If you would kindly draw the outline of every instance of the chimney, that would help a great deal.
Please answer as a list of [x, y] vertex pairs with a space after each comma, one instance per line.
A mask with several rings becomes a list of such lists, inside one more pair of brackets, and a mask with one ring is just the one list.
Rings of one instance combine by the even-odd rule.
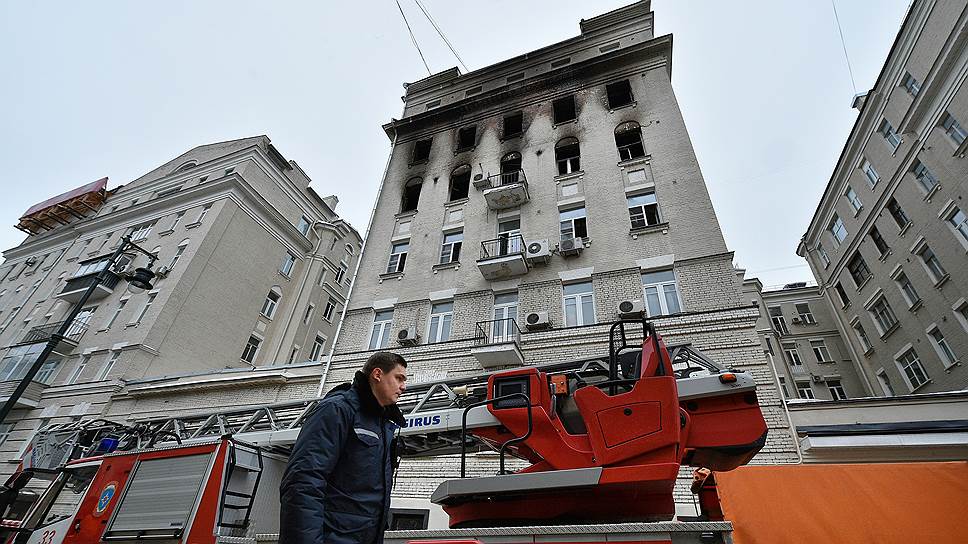
[[868, 96], [869, 92], [865, 92], [863, 93], [859, 93], [855, 95], [852, 101], [851, 107], [856, 109], [861, 112]]
[[330, 207], [330, 209], [335, 211], [337, 205], [339, 201], [337, 195], [330, 195], [323, 198], [322, 199], [325, 204]]

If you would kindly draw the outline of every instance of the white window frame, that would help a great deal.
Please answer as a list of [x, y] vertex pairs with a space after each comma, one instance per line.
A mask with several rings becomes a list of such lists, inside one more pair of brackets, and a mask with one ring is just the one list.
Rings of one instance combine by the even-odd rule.
[[458, 231], [444, 232], [442, 235], [441, 249], [438, 264], [446, 264], [459, 263], [463, 237], [463, 230], [456, 230]]
[[327, 300], [326, 306], [324, 307], [323, 318], [328, 322], [332, 322], [335, 311], [337, 304], [331, 296]]
[[[773, 329], [782, 335], [789, 335], [790, 333], [788, 325], [786, 323], [781, 306], [769, 306], [767, 309]], [[774, 315], [773, 310], [777, 310], [779, 315]]]
[[862, 348], [864, 349], [864, 353], [868, 353], [874, 348], [862, 324], [856, 319], [851, 325], [855, 335]]
[[911, 171], [915, 178], [921, 191], [926, 195], [933, 194], [938, 187], [940, 183], [938, 179], [927, 167], [921, 160], [916, 158]]
[[152, 221], [151, 222], [143, 223], [130, 227], [129, 238], [130, 236], [130, 241], [135, 242], [142, 241], [148, 238], [156, 222]]
[[169, 263], [166, 267], [169, 272], [173, 269], [175, 265], [182, 255], [189, 244], [191, 239], [186, 238], [180, 242], [176, 249], [176, 251]]
[[904, 270], [899, 267], [892, 276], [895, 284], [898, 288], [907, 304], [909, 309], [913, 308], [922, 301], [922, 300], [916, 289], [910, 279], [906, 274]]
[[945, 117], [942, 119], [941, 126], [945, 131], [949, 138], [956, 147], [960, 147], [968, 137], [968, 133], [957, 121], [951, 114], [946, 112]]
[[885, 141], [891, 149], [893, 154], [897, 150], [902, 140], [898, 134], [896, 133], [894, 128], [888, 120], [884, 117], [879, 127], [878, 132], [883, 136]]
[[839, 247], [846, 239], [849, 234], [842, 219], [838, 214], [835, 213], [828, 226], [828, 230], [835, 242], [835, 245]]
[[297, 257], [291, 253], [292, 252], [287, 251], [282, 264], [280, 267], [279, 272], [287, 278], [291, 278], [293, 270], [294, 270]]
[[953, 204], [944, 215], [945, 223], [952, 232], [955, 237], [964, 248], [968, 250], [968, 214], [957, 206]]
[[821, 259], [824, 269], [828, 268], [830, 264], [830, 260], [828, 255], [824, 248], [823, 249], [822, 243], [817, 243], [816, 250]]
[[908, 72], [906, 72], [901, 82], [901, 86], [905, 88], [909, 94], [913, 97], [917, 97], [920, 92], [921, 88], [921, 84], [913, 75]]
[[52, 384], [61, 366], [61, 360], [58, 359], [46, 360], [37, 373], [32, 381], [49, 385]]
[[816, 398], [811, 385], [810, 381], [798, 380], [795, 381], [797, 394], [797, 399], [809, 400], [813, 400]]
[[201, 224], [203, 220], [211, 208], [213, 204], [207, 204], [202, 207], [199, 214], [193, 223], [195, 225]]
[[961, 298], [952, 305], [952, 310], [956, 318], [964, 329], [968, 332], [968, 300]]
[[850, 185], [847, 185], [843, 195], [846, 199], [850, 205], [854, 212], [855, 217], [863, 208], [863, 204], [859, 198], [857, 194]]
[[324, 264], [321, 268], [320, 274], [317, 282], [317, 286], [322, 287], [325, 283], [325, 281], [328, 269], [327, 268]]
[[336, 285], [340, 285], [346, 277], [347, 269], [348, 271], [348, 266], [345, 262], [341, 262], [336, 272], [336, 277], [334, 278], [334, 282]]
[[303, 318], [303, 324], [307, 324], [307, 325], [311, 322], [312, 318], [315, 308], [315, 304], [309, 303]]
[[937, 324], [933, 323], [926, 329], [928, 339], [946, 370], [956, 365], [960, 360], [950, 345], [947, 339], [941, 331]]
[[[632, 229], [641, 229], [663, 224], [663, 219], [661, 209], [658, 203], [657, 196], [654, 189], [648, 191], [632, 195], [627, 195], [627, 203]], [[650, 223], [648, 219], [650, 214], [646, 210], [654, 207], [655, 221]], [[640, 225], [636, 225], [636, 218], [639, 218]]]
[[301, 216], [298, 224], [297, 229], [304, 237], [309, 238], [309, 233], [311, 226], [311, 222], [305, 215]]
[[840, 379], [834, 379], [828, 380], [826, 384], [829, 391], [833, 400], [848, 400], [848, 397]]
[[[278, 306], [281, 301], [282, 295], [281, 291], [276, 288], [271, 288], [266, 296], [262, 307], [260, 311], [260, 314], [268, 319], [273, 319]], [[275, 299], [273, 301], [273, 294]]]
[[[390, 342], [390, 334], [392, 330], [393, 316], [393, 310], [376, 311], [374, 315], [374, 319], [369, 340], [367, 345], [369, 350], [375, 350], [385, 348]], [[386, 319], [378, 319], [383, 317]]]
[[781, 343], [781, 350], [782, 348], [786, 360], [791, 369], [795, 369], [798, 371], [803, 371], [803, 361], [798, 349], [798, 345], [794, 342], [792, 343]]
[[[936, 285], [949, 276], [932, 249], [926, 244], [922, 243], [916, 250], [916, 255], [919, 259], [920, 263], [934, 283]], [[926, 252], [931, 254], [931, 259], [925, 257]], [[932, 261], [936, 266], [937, 270], [931, 265]]]
[[[493, 342], [501, 342], [508, 341], [514, 338], [516, 331], [508, 330], [509, 326], [509, 322], [504, 320], [513, 319], [517, 325], [519, 302], [518, 293], [495, 294], [495, 300], [492, 311], [492, 319], [491, 336]], [[505, 302], [498, 302], [498, 300], [505, 300]], [[510, 299], [513, 294], [513, 301]]]
[[108, 357], [99, 373], [95, 381], [102, 381], [106, 379], [116, 364], [123, 350], [111, 350], [108, 355]]
[[[258, 355], [264, 342], [264, 338], [254, 333], [251, 332], [244, 345], [243, 350], [240, 356], [240, 360], [254, 365], [254, 362]], [[252, 346], [251, 340], [255, 339], [256, 343], [254, 346], [254, 350], [252, 350], [250, 359], [246, 359], [245, 355], [249, 351], [249, 347]]]
[[872, 164], [869, 160], [865, 158], [862, 163], [861, 169], [864, 173], [870, 188], [874, 188], [880, 180], [880, 176], [874, 168]]
[[813, 352], [818, 363], [832, 363], [834, 360], [826, 344], [824, 339], [809, 339], [809, 343], [812, 351]]
[[314, 340], [313, 345], [311, 349], [310, 358], [311, 361], [319, 361], [323, 355], [327, 339], [321, 332], [317, 331]]
[[66, 382], [67, 385], [75, 384], [82, 374], [84, 370], [88, 364], [91, 358], [91, 354], [83, 354], [79, 360], [77, 365], [70, 376]]
[[[643, 300], [645, 303], [647, 316], [652, 317], [662, 315], [669, 315], [682, 312], [682, 304], [674, 269], [666, 270], [654, 270], [642, 273], [640, 277], [642, 282], [643, 296]], [[645, 282], [648, 275], [663, 272], [667, 272], [672, 274], [672, 280], [656, 281]], [[649, 297], [649, 290], [654, 288], [656, 297], [658, 300], [659, 312], [653, 314]], [[674, 295], [678, 311], [674, 312], [670, 308], [668, 297]], [[671, 293], [667, 288], [672, 287]]]
[[[873, 299], [866, 308], [881, 338], [882, 338], [891, 330], [897, 327], [898, 320], [896, 315], [885, 296], [881, 293]], [[880, 317], [890, 317], [891, 323], [882, 322]], [[882, 302], [884, 306], [884, 311], [876, 309]]]
[[403, 273], [405, 269], [407, 257], [409, 250], [409, 240], [404, 241], [391, 243], [391, 249], [385, 274]]
[[156, 298], [158, 294], [158, 291], [148, 292], [145, 303], [140, 311], [136, 320], [130, 324], [139, 324], [144, 318]]
[[448, 302], [441, 302], [432, 304], [430, 315], [427, 328], [427, 343], [433, 343], [444, 342], [449, 340], [453, 331], [454, 302], [450, 301]]
[[[562, 307], [566, 327], [589, 325], [597, 323], [595, 314], [596, 303], [594, 295], [594, 284], [590, 281], [580, 282], [563, 286], [563, 293], [572, 285], [588, 286], [588, 290], [570, 294], [563, 294]], [[568, 313], [567, 309], [569, 302], [573, 302], [575, 306], [576, 323], [568, 323]], [[591, 302], [591, 316], [585, 316], [583, 308], [588, 300]]]
[[884, 368], [880, 368], [875, 372], [875, 376], [877, 377], [879, 384], [885, 396], [892, 397], [897, 396], [892, 383]]
[[[815, 317], [810, 308], [809, 302], [800, 302], [794, 303], [794, 307], [796, 312], [802, 323], [810, 325], [817, 324]], [[806, 306], [806, 310], [805, 312], [799, 307], [802, 305]]]
[[126, 305], [130, 298], [129, 296], [124, 296], [119, 299], [118, 305], [115, 310], [115, 311], [105, 325], [103, 330], [109, 330], [113, 325]]
[[[931, 379], [923, 365], [915, 349], [909, 344], [908, 344], [895, 355], [894, 361], [902, 377], [912, 393], [927, 384]], [[918, 379], [920, 383], [915, 384], [911, 379], [912, 375]], [[919, 373], [925, 378], [922, 382], [917, 375]], [[906, 357], [911, 354], [911, 358]]]
[[[587, 238], [587, 211], [585, 206], [559, 211], [559, 227], [560, 239], [562, 241], [575, 238]], [[577, 235], [581, 232], [583, 232], [582, 236]], [[566, 233], [571, 233], [567, 237]]]

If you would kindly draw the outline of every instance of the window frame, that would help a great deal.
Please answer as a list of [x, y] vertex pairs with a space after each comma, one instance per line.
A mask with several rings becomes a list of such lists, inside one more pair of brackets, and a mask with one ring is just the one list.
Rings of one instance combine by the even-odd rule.
[[287, 251], [282, 264], [279, 269], [279, 271], [284, 277], [291, 278], [298, 257], [289, 251]]
[[958, 147], [962, 146], [967, 139], [968, 141], [968, 132], [961, 126], [950, 112], [945, 112], [945, 115], [942, 119], [940, 125], [944, 130], [948, 137], [955, 146]]
[[315, 336], [311, 350], [309, 361], [319, 361], [323, 354], [327, 340], [321, 333], [317, 332]]
[[884, 338], [887, 334], [895, 329], [899, 324], [897, 317], [883, 293], [882, 293], [874, 299], [867, 308], [866, 308], [881, 338]]
[[[634, 194], [627, 195], [627, 203], [632, 230], [643, 229], [663, 224], [664, 223], [661, 209], [658, 203], [657, 195], [654, 188], [650, 190]], [[640, 203], [638, 202], [633, 203], [633, 200], [638, 199], [647, 198], [651, 196], [651, 202]], [[639, 220], [642, 224], [636, 225], [637, 218], [641, 215]], [[654, 216], [654, 222], [650, 222], [650, 215]], [[652, 215], [648, 212], [652, 210]]]
[[797, 393], [797, 398], [803, 400], [815, 400], [816, 398], [811, 385], [810, 381], [802, 380], [795, 380], [795, 386]]
[[[581, 156], [580, 141], [574, 137], [565, 137], [558, 141], [554, 147], [557, 172], [558, 177], [577, 173], [582, 171], [581, 166]], [[571, 151], [573, 147], [573, 152], [563, 156], [567, 151]]]
[[[674, 315], [682, 313], [682, 302], [680, 293], [678, 287], [678, 279], [675, 273], [675, 269], [666, 269], [662, 270], [651, 270], [640, 274], [640, 281], [642, 285], [643, 300], [647, 317], [663, 316]], [[667, 272], [672, 274], [672, 280], [648, 281], [647, 276], [664, 273]], [[659, 309], [659, 313], [653, 313], [649, 297], [649, 288], [655, 289], [655, 294]], [[678, 311], [673, 312], [669, 306], [669, 294], [674, 295], [677, 308]], [[671, 286], [673, 288], [671, 293], [666, 289]]]
[[334, 301], [333, 297], [329, 296], [323, 312], [323, 319], [331, 323], [333, 320], [333, 316], [338, 305], [336, 301]]
[[848, 400], [848, 397], [840, 379], [831, 379], [826, 382], [828, 391], [831, 394], [832, 400], [838, 401], [843, 400]]
[[818, 363], [831, 363], [835, 362], [829, 349], [826, 344], [824, 339], [820, 338], [821, 339], [810, 339], [809, 341], [810, 347]]
[[[563, 285], [562, 306], [564, 319], [566, 327], [572, 327], [592, 325], [597, 323], [596, 312], [596, 303], [594, 293], [594, 286], [592, 280], [587, 280]], [[568, 307], [569, 301], [573, 301], [575, 305], [575, 323], [569, 324], [568, 315]], [[569, 287], [588, 285], [588, 290], [567, 294]], [[590, 323], [584, 308], [588, 302], [591, 306], [591, 310]]]
[[[390, 334], [392, 330], [393, 316], [394, 310], [389, 310], [375, 311], [369, 338], [367, 344], [369, 350], [375, 350], [382, 349], [388, 346], [390, 342]], [[378, 319], [382, 316], [389, 316], [385, 319]]]
[[[931, 378], [924, 367], [915, 349], [909, 343], [900, 351], [894, 356], [894, 361], [902, 377], [912, 393], [930, 382]], [[906, 362], [902, 361], [909, 355], [913, 356]], [[916, 386], [912, 378], [917, 378], [919, 383]], [[919, 372], [923, 379], [919, 377]]]
[[454, 264], [460, 264], [460, 256], [463, 240], [463, 229], [442, 233], [442, 239], [438, 265]]
[[444, 301], [442, 302], [432, 303], [427, 328], [426, 343], [430, 344], [450, 341], [453, 330], [454, 306], [453, 301]]
[[[240, 356], [240, 360], [253, 365], [256, 358], [262, 346], [264, 339], [253, 333], [250, 333], [249, 337], [244, 345], [242, 353]], [[252, 347], [250, 356], [246, 359], [246, 354], [250, 351]]]
[[[934, 349], [939, 359], [946, 370], [950, 369], [960, 362], [960, 359], [954, 351], [947, 339], [941, 331], [939, 325], [932, 323], [926, 330], [926, 334], [930, 343]], [[938, 333], [936, 337], [934, 333]]]
[[[392, 242], [386, 270], [385, 274], [396, 274], [403, 273], [405, 269], [407, 257], [409, 250], [410, 240], [402, 241]], [[402, 251], [397, 249], [403, 247]]]
[[[576, 121], [578, 116], [576, 99], [574, 94], [569, 94], [569, 95], [557, 98], [552, 101], [552, 117], [553, 125], [555, 126], [570, 122]], [[559, 118], [559, 115], [571, 115], [567, 118]], [[570, 101], [570, 106], [565, 107], [566, 101]], [[563, 111], [562, 108], [564, 108], [569, 111]]]
[[850, 205], [853, 211], [855, 216], [860, 213], [863, 208], [863, 204], [856, 192], [852, 187], [852, 186], [848, 184], [845, 189], [843, 195]]
[[868, 158], [863, 158], [861, 165], [861, 169], [864, 174], [870, 188], [873, 189], [881, 179], [880, 176]]
[[[624, 80], [616, 81], [605, 85], [606, 97], [607, 105], [609, 110], [614, 110], [633, 105], [636, 103], [629, 78]], [[615, 99], [624, 98], [624, 102], [613, 104], [613, 94]], [[627, 96], [618, 96], [618, 93], [627, 94]]]
[[890, 147], [893, 153], [897, 151], [902, 140], [900, 136], [896, 133], [895, 129], [885, 116], [879, 126], [878, 131], [883, 137], [888, 146]]
[[[580, 238], [584, 240], [588, 238], [587, 227], [587, 211], [584, 205], [559, 211], [559, 232], [561, 241]], [[562, 217], [566, 215], [578, 212], [582, 213], [566, 219]], [[571, 232], [572, 236], [568, 237], [564, 236], [566, 232]], [[566, 231], [564, 224], [569, 222], [569, 226]], [[579, 231], [583, 231], [583, 234], [579, 236]]]
[[[627, 121], [617, 126], [614, 130], [614, 136], [617, 150], [619, 154], [620, 162], [624, 162], [646, 157], [647, 155], [642, 137], [641, 125], [634, 121]], [[625, 135], [630, 135], [637, 134], [637, 138], [629, 138], [627, 142], [625, 140]], [[621, 144], [620, 137], [624, 143]]]
[[[455, 141], [456, 145], [455, 150], [455, 154], [472, 150], [477, 146], [478, 133], [477, 135], [477, 124], [470, 124], [457, 129]], [[469, 137], [471, 141], [469, 143], [465, 141]]]

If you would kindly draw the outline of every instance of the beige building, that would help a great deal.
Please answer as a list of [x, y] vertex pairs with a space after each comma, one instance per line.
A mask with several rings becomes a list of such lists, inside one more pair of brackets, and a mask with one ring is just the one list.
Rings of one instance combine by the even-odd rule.
[[816, 285], [799, 282], [778, 286], [764, 287], [756, 277], [743, 280], [743, 293], [759, 308], [758, 331], [764, 352], [775, 368], [781, 391], [787, 400], [840, 400], [870, 396], [869, 389], [860, 376], [860, 371], [838, 328], [833, 309]]
[[[105, 416], [124, 422], [183, 409], [221, 408], [289, 399], [278, 392], [287, 384], [304, 396], [313, 396], [340, 318], [350, 280], [363, 244], [358, 232], [335, 213], [336, 196], [320, 197], [309, 185], [311, 181], [295, 162], [286, 160], [265, 136], [199, 146], [125, 185], [109, 190], [104, 179], [34, 206], [18, 223], [29, 235], [20, 245], [5, 252], [0, 274], [1, 389], [8, 395], [125, 235], [156, 256], [154, 289], [138, 294], [128, 293], [123, 274], [147, 263], [147, 257], [133, 253], [125, 269], [109, 269], [106, 282], [95, 290], [72, 326], [0, 430], [3, 471], [12, 473], [29, 438], [42, 424]], [[169, 400], [174, 391], [195, 391], [191, 398]], [[219, 384], [230, 383], [236, 391], [227, 394]]]
[[851, 358], [859, 362], [863, 377], [877, 396], [957, 390], [968, 388], [968, 372], [961, 363], [968, 354], [968, 259], [968, 209], [964, 203], [968, 173], [964, 157], [968, 146], [968, 90], [963, 86], [968, 70], [968, 51], [964, 39], [968, 17], [968, 3], [962, 0], [914, 1], [873, 89], [854, 100], [860, 113], [797, 253], [808, 260], [824, 296], [834, 307], [837, 326], [849, 343]]
[[[393, 145], [341, 331], [323, 389], [348, 380], [374, 349], [393, 349], [408, 359], [414, 382], [473, 375], [491, 369], [606, 356], [609, 323], [618, 318], [623, 300], [649, 314], [669, 344], [691, 343], [723, 365], [752, 372], [759, 384], [759, 399], [770, 426], [769, 441], [757, 461], [770, 463], [796, 460], [795, 447], [772, 371], [759, 345], [756, 308], [743, 296], [671, 85], [672, 37], [654, 35], [650, 2], [644, 1], [580, 22], [581, 35], [464, 75], [454, 68], [407, 85], [402, 116], [383, 126]], [[397, 477], [397, 505], [410, 498], [420, 505], [441, 480], [459, 473], [453, 458], [413, 460]], [[479, 456], [476, 471], [490, 471]], [[692, 502], [685, 487], [680, 498]]]

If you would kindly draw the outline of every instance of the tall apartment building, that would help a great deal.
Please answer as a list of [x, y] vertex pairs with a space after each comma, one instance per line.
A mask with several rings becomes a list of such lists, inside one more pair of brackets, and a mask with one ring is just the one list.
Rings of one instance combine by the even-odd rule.
[[[362, 242], [358, 232], [335, 213], [336, 196], [322, 198], [309, 186], [310, 180], [295, 162], [286, 160], [265, 135], [196, 147], [125, 185], [109, 191], [105, 178], [30, 208], [17, 225], [29, 234], [20, 245], [5, 252], [0, 272], [0, 382], [6, 398], [125, 235], [156, 256], [154, 289], [140, 294], [128, 293], [122, 270], [110, 269], [105, 283], [98, 287], [0, 430], [0, 449], [4, 461], [17, 461], [32, 433], [44, 424], [106, 416], [123, 421], [138, 418], [139, 404], [154, 403], [154, 414], [171, 411], [164, 393], [191, 388], [184, 382], [193, 381], [202, 392], [190, 401], [191, 406], [237, 406], [251, 397], [265, 398], [245, 390], [262, 384], [260, 376], [302, 384], [307, 397], [316, 392], [323, 360], [333, 340]], [[228, 377], [236, 389], [231, 395], [215, 394], [217, 380], [204, 374]], [[132, 252], [127, 269], [146, 265], [148, 257]], [[0, 471], [12, 472], [16, 465], [3, 463]], [[287, 374], [271, 365], [292, 365]], [[171, 382], [179, 383], [179, 388], [164, 387]]]
[[743, 281], [743, 292], [760, 310], [757, 329], [765, 353], [775, 368], [781, 391], [786, 399], [815, 400], [840, 400], [870, 396], [869, 390], [858, 373], [857, 366], [837, 326], [833, 308], [816, 285], [809, 285], [805, 282], [797, 282], [778, 287], [764, 287], [758, 278], [748, 278]]
[[[617, 319], [620, 301], [638, 301], [670, 344], [691, 343], [720, 363], [752, 372], [760, 386], [759, 399], [771, 428], [768, 444], [757, 462], [786, 462], [797, 458], [772, 371], [758, 346], [756, 309], [744, 299], [671, 85], [672, 36], [654, 37], [650, 2], [644, 1], [580, 22], [581, 35], [467, 74], [451, 69], [407, 85], [403, 115], [383, 126], [393, 145], [324, 390], [348, 380], [374, 350], [392, 349], [408, 359], [413, 382], [472, 375], [493, 369], [606, 356], [609, 323]], [[426, 507], [425, 499], [441, 480], [459, 473], [454, 458], [412, 460], [397, 476], [396, 503]], [[482, 456], [475, 457], [473, 470], [488, 472]]]
[[968, 3], [962, 0], [931, 1], [917, 0], [912, 4], [873, 89], [854, 101], [860, 113], [797, 252], [808, 261], [824, 295], [832, 303], [839, 326], [874, 393], [882, 396], [965, 389], [968, 385], [968, 372], [961, 363], [968, 354], [968, 259], [968, 206], [965, 202], [968, 174], [964, 157], [968, 147], [968, 90], [963, 86], [968, 70], [968, 50], [964, 38], [968, 23]]

